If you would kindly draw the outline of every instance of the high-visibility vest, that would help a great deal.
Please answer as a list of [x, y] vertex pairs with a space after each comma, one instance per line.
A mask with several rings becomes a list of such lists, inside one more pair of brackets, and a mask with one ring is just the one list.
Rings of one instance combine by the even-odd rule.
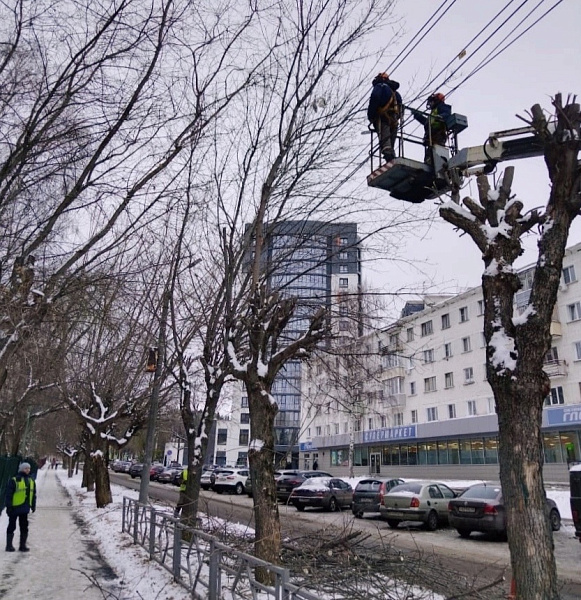
[[185, 468], [182, 473], [181, 477], [180, 492], [185, 492], [186, 490], [186, 485], [188, 473], [188, 469], [186, 468]]
[[27, 500], [27, 489], [28, 491], [28, 505], [32, 508], [32, 501], [35, 485], [35, 481], [28, 477], [28, 486], [24, 478], [13, 477], [16, 487], [12, 499], [12, 506], [15, 507], [25, 504]]

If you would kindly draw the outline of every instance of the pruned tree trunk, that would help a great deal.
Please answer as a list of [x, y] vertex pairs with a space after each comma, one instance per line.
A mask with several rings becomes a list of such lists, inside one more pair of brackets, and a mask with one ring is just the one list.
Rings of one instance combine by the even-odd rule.
[[112, 502], [112, 497], [108, 469], [102, 453], [100, 452], [93, 453], [93, 460], [95, 475], [95, 496], [97, 508], [103, 508]]
[[[551, 322], [561, 276], [563, 259], [571, 224], [581, 208], [579, 155], [580, 123], [579, 105], [572, 101], [564, 107], [558, 94], [553, 103], [556, 110], [554, 128], [549, 126], [539, 105], [532, 106], [531, 123], [544, 147], [545, 159], [552, 185], [550, 197], [543, 213], [535, 210], [522, 214], [523, 204], [511, 196], [513, 168], [507, 168], [501, 186], [492, 194], [486, 176], [478, 178], [479, 204], [468, 198], [464, 199], [463, 208], [449, 202], [439, 210], [443, 218], [469, 234], [482, 252], [485, 268], [482, 280], [485, 307], [484, 332], [487, 344], [487, 377], [494, 394], [498, 414], [500, 475], [506, 510], [509, 547], [518, 600], [558, 600], [559, 594], [553, 539], [547, 511], [542, 469], [544, 461], [541, 430], [543, 402], [550, 390], [550, 381], [543, 369], [543, 362], [551, 342]], [[528, 305], [522, 314], [514, 314], [515, 294], [522, 286], [512, 265], [523, 252], [521, 237], [535, 226], [540, 226], [539, 251]]]

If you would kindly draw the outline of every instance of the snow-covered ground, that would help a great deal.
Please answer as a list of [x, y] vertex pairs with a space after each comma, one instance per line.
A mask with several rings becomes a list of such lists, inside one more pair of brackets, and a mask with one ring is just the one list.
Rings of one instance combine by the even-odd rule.
[[[149, 561], [145, 549], [133, 544], [131, 538], [121, 532], [121, 519], [123, 496], [138, 499], [138, 492], [112, 484], [113, 503], [104, 509], [95, 508], [94, 493], [87, 493], [81, 486], [81, 474], [68, 479], [65, 471], [58, 472], [61, 483], [66, 487], [73, 500], [76, 509], [83, 517], [96, 541], [104, 558], [120, 577], [119, 587], [123, 589], [125, 598], [139, 598], [145, 600], [185, 600], [191, 598], [186, 590], [172, 581], [171, 574], [153, 561]], [[548, 489], [546, 494], [556, 502], [563, 519], [571, 519], [571, 512], [569, 504], [569, 492], [555, 489]], [[231, 524], [232, 530], [242, 535], [248, 535], [254, 533], [246, 527]], [[477, 481], [455, 481], [443, 481], [451, 487], [464, 487]], [[343, 478], [354, 487], [361, 478]], [[439, 595], [426, 596], [422, 594], [422, 598], [432, 597], [430, 600], [443, 600]], [[171, 507], [159, 506], [160, 509]]]

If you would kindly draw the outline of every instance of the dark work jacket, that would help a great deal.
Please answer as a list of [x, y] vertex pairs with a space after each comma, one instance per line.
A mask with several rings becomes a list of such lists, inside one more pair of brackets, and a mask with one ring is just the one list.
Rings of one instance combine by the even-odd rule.
[[[28, 514], [32, 508], [34, 511], [36, 507], [36, 485], [32, 477], [23, 473], [17, 473], [19, 474], [15, 477], [9, 479], [6, 490], [5, 504], [8, 515], [15, 515]], [[20, 504], [17, 506], [13, 506], [13, 498], [17, 488], [16, 483], [22, 481], [30, 487], [31, 494], [26, 494], [24, 503]], [[31, 500], [29, 500], [31, 495]]]
[[401, 106], [402, 100], [400, 94], [396, 91], [399, 87], [399, 83], [391, 80], [387, 81], [382, 80], [374, 83], [369, 102], [367, 113], [369, 121], [374, 122], [380, 115], [380, 109], [390, 102], [393, 96], [393, 101], [390, 108], [393, 107], [393, 112], [397, 112]]
[[[452, 113], [450, 105], [440, 101], [430, 112], [431, 116], [436, 117], [432, 119], [432, 129], [446, 129], [445, 123]], [[428, 119], [425, 115], [418, 113], [414, 113], [414, 118], [423, 125], [426, 126]]]

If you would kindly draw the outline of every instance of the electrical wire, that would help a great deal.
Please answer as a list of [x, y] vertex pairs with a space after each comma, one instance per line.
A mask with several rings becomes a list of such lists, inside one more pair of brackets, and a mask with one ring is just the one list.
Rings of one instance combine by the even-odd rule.
[[418, 46], [422, 41], [432, 30], [454, 5], [457, 0], [453, 0], [449, 6], [446, 9], [430, 27], [406, 54], [402, 58], [402, 55], [409, 46], [429, 23], [448, 0], [445, 0], [426, 22], [422, 27], [395, 58], [389, 66], [387, 72], [391, 73], [397, 69], [402, 63]]
[[[492, 51], [478, 64], [476, 68], [467, 75], [464, 79], [448, 92], [449, 95], [455, 91], [469, 79], [477, 73], [505, 51], [517, 41], [532, 28], [563, 2], [565, 0], [559, 0], [531, 24], [515, 38], [491, 56]], [[545, 2], [545, 0], [541, 0], [537, 6], [521, 21], [517, 27], [521, 25], [539, 6]], [[509, 37], [507, 36], [503, 42]], [[514, 33], [516, 29], [511, 32]]]

